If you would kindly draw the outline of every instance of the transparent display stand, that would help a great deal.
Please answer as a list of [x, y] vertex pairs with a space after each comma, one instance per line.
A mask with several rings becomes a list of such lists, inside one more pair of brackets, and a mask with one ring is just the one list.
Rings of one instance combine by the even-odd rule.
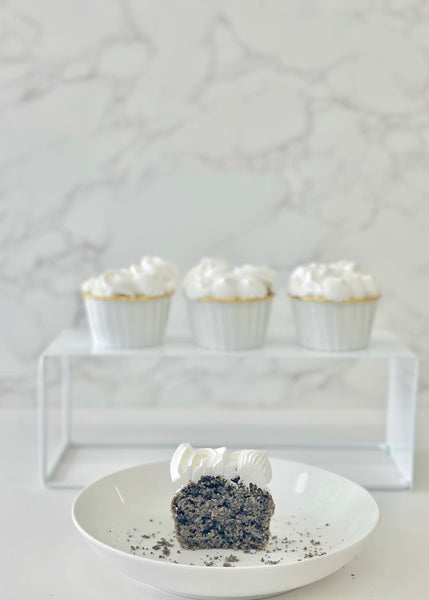
[[[109, 472], [146, 461], [168, 458], [177, 441], [190, 441], [195, 444], [202, 444], [208, 440], [227, 445], [229, 440], [242, 447], [266, 447], [270, 454], [331, 469], [358, 482], [369, 489], [391, 490], [410, 489], [413, 482], [414, 433], [417, 393], [418, 361], [415, 355], [388, 332], [374, 332], [370, 348], [361, 351], [333, 353], [311, 351], [297, 346], [291, 337], [269, 337], [262, 349], [221, 353], [198, 349], [187, 336], [168, 337], [163, 346], [134, 350], [114, 350], [94, 347], [88, 331], [71, 329], [60, 333], [40, 356], [38, 367], [38, 417], [40, 477], [44, 485], [55, 488], [78, 488]], [[295, 422], [296, 414], [288, 411], [287, 402], [281, 410], [242, 410], [238, 425], [226, 411], [203, 405], [201, 410], [148, 410], [143, 406], [128, 410], [106, 411], [96, 406], [88, 407], [84, 415], [88, 436], [75, 435], [75, 419], [76, 407], [70, 393], [72, 372], [70, 365], [74, 359], [97, 361], [133, 358], [152, 361], [156, 369], [161, 370], [165, 360], [183, 361], [183, 369], [192, 368], [192, 360], [212, 361], [217, 357], [231, 361], [252, 359], [259, 361], [293, 362], [343, 359], [379, 361], [386, 363], [386, 400], [383, 404], [383, 428], [376, 438], [367, 435], [371, 428], [371, 418], [359, 422], [359, 417], [351, 413], [338, 426], [342, 435], [334, 434], [336, 415], [327, 408], [316, 414], [307, 411], [304, 418]], [[59, 375], [54, 386], [47, 375], [47, 367], [52, 361], [57, 365]], [[95, 439], [91, 435], [91, 423], [97, 425], [104, 435]], [[54, 403], [47, 398], [54, 388]], [[284, 436], [286, 426], [294, 435]], [[116, 440], [119, 429], [123, 434], [120, 442]], [[348, 423], [353, 429], [353, 437], [347, 430]]]

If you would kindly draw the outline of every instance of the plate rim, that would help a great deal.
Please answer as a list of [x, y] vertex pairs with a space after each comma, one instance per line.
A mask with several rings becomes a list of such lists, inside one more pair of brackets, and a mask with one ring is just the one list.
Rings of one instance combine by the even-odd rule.
[[[360, 489], [373, 504], [375, 511], [375, 519], [371, 527], [355, 541], [345, 547], [337, 549], [322, 556], [316, 556], [300, 561], [296, 560], [286, 563], [281, 563], [274, 565], [263, 564], [251, 565], [238, 565], [226, 571], [232, 572], [258, 569], [271, 570], [292, 568], [296, 569], [308, 564], [313, 564], [323, 562], [346, 550], [349, 551], [362, 544], [364, 540], [368, 538], [378, 525], [380, 520], [380, 509], [375, 499], [368, 490], [353, 480], [329, 470], [306, 463], [275, 457], [271, 457], [270, 462], [280, 462], [307, 468], [331, 475]], [[146, 466], [163, 465], [169, 464], [169, 460], [160, 460], [156, 461], [150, 461], [114, 471], [97, 479], [80, 491], [73, 501], [71, 508], [71, 517], [76, 528], [86, 540], [104, 550], [135, 561], [150, 565], [156, 564], [163, 568], [202, 570], [213, 572], [219, 571], [226, 572], [225, 568], [221, 566], [208, 567], [204, 565], [178, 564], [171, 562], [164, 562], [145, 556], [135, 555], [105, 543], [88, 533], [79, 523], [75, 513], [76, 506], [83, 495], [90, 489], [104, 480], [124, 472], [138, 469]]]

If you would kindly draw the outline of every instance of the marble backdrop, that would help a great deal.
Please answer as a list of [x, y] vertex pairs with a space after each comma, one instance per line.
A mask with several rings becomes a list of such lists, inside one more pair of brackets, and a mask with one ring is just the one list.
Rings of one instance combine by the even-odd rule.
[[[82, 280], [109, 267], [128, 265], [144, 254], [158, 254], [175, 262], [182, 274], [202, 256], [221, 255], [232, 260], [269, 264], [280, 272], [271, 328], [281, 331], [292, 319], [284, 288], [291, 269], [301, 261], [352, 258], [376, 276], [383, 293], [375, 327], [392, 329], [422, 357], [421, 393], [424, 397], [428, 384], [429, 335], [427, 301], [429, 290], [429, 4], [423, 0], [128, 0], [13, 0], [0, 2], [0, 184], [1, 188], [0, 251], [0, 328], [1, 404], [29, 406], [35, 404], [35, 362], [39, 353], [62, 328], [86, 324], [78, 290]], [[342, 395], [363, 382], [340, 364], [318, 373], [299, 370], [299, 388], [324, 389], [327, 380], [340, 375], [351, 383], [340, 387]], [[198, 392], [207, 393], [199, 370], [195, 378], [188, 371], [180, 385], [180, 369], [176, 368], [165, 392], [198, 400]], [[287, 397], [297, 380], [296, 370], [279, 376], [261, 366], [270, 398]], [[183, 299], [175, 297], [169, 329], [186, 329]], [[94, 370], [81, 368], [95, 396]], [[221, 378], [235, 382], [234, 373], [225, 369]]]

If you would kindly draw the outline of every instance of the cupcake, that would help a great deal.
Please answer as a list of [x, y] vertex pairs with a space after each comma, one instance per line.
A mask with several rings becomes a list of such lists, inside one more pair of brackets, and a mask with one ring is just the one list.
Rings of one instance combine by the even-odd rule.
[[344, 260], [329, 264], [315, 263], [297, 267], [290, 277], [288, 289], [292, 302], [297, 335], [299, 344], [310, 349], [333, 351], [345, 351], [366, 348], [369, 342], [375, 312], [380, 293], [378, 286], [371, 275], [361, 273], [359, 265], [355, 262]]
[[101, 346], [115, 348], [133, 348], [157, 345], [163, 342], [168, 316], [171, 297], [176, 288], [178, 279], [176, 270], [171, 264], [158, 257], [144, 256], [139, 265], [132, 265], [128, 268], [108, 271], [83, 283], [81, 290], [84, 300], [91, 334], [94, 342]]
[[220, 258], [205, 258], [185, 276], [182, 286], [183, 292], [187, 300], [189, 317], [194, 340], [199, 347], [217, 350], [233, 350], [255, 348], [263, 345], [273, 296], [272, 285], [277, 273], [270, 268], [248, 265], [236, 266]]

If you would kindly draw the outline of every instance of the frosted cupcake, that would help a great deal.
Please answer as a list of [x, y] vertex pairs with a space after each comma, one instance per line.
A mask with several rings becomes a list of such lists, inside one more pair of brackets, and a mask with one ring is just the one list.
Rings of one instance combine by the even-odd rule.
[[233, 350], [255, 348], [263, 345], [272, 301], [274, 294], [272, 288], [276, 273], [272, 269], [250, 265], [236, 266], [220, 258], [205, 258], [188, 273], [183, 282], [182, 289], [187, 300], [190, 323], [195, 343], [200, 347], [218, 350]]
[[85, 304], [89, 325], [93, 340], [98, 345], [114, 348], [133, 348], [157, 345], [162, 343], [167, 323], [171, 296], [176, 289], [178, 278], [174, 266], [158, 257], [144, 256], [140, 264], [117, 270], [111, 270], [84, 282], [81, 289]]
[[302, 346], [316, 350], [343, 351], [367, 348], [369, 341], [375, 312], [380, 293], [378, 286], [371, 275], [361, 273], [359, 266], [356, 262], [344, 260], [328, 264], [317, 263], [296, 267], [290, 278], [288, 289], [292, 302], [298, 341]]

